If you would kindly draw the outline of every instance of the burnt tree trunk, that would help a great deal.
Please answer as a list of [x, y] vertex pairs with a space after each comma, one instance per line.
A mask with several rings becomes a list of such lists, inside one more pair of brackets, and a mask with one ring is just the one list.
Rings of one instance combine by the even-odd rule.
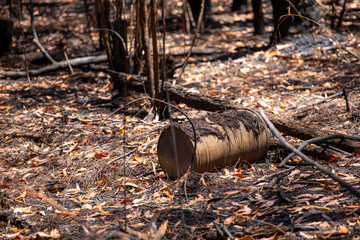
[[110, 43], [110, 38], [109, 33], [107, 29], [110, 29], [109, 16], [109, 1], [107, 0], [103, 1], [99, 0], [95, 0], [95, 8], [97, 17], [98, 25], [100, 29], [100, 35], [101, 39], [100, 44], [100, 48], [102, 43], [105, 48], [105, 50], [108, 57], [109, 65], [110, 69], [114, 69], [112, 59], [112, 55]]
[[241, 13], [246, 13], [248, 8], [248, 1], [246, 0], [233, 0], [232, 4], [231, 11], [239, 11]]
[[0, 56], [4, 55], [4, 53], [10, 51], [11, 47], [12, 39], [12, 33], [13, 25], [12, 21], [8, 20], [1, 20], [0, 18]]
[[253, 11], [254, 15], [253, 21], [254, 25], [254, 34], [257, 35], [261, 35], [265, 33], [264, 16], [263, 17], [262, 4], [262, 0], [252, 0]]
[[157, 33], [157, 29], [156, 22], [157, 24], [156, 6], [156, 2], [155, 0], [151, 0], [150, 3], [150, 9], [151, 29], [152, 42], [153, 56], [153, 71], [154, 75], [153, 77], [154, 81], [154, 85], [155, 99], [159, 99], [160, 94], [159, 93], [159, 56], [158, 52]]
[[133, 65], [133, 71], [136, 75], [137, 74], [140, 72], [141, 68], [142, 53], [143, 49], [141, 38], [141, 32], [140, 7], [140, 0], [136, 0], [136, 18], [135, 37], [135, 47]]
[[129, 63], [127, 47], [127, 30], [128, 24], [127, 20], [121, 19], [116, 19], [114, 23], [114, 31], [118, 33], [119, 35], [113, 33], [112, 35], [113, 43], [113, 58], [114, 70], [120, 72], [128, 73]]
[[[117, 34], [113, 33], [112, 36], [113, 43], [112, 46], [112, 53], [114, 70], [118, 72], [130, 73], [129, 72], [129, 67], [130, 67], [128, 54], [127, 47], [127, 30], [128, 24], [127, 20], [119, 18], [115, 20], [114, 25], [114, 29], [113, 29]], [[126, 96], [126, 85], [124, 84], [120, 85], [118, 81], [114, 81], [114, 89], [118, 91], [121, 96]]]
[[[188, 0], [195, 22], [196, 24], [198, 21], [198, 19], [200, 15], [201, 9], [201, 0]], [[204, 12], [203, 14], [205, 19], [209, 18], [212, 14], [212, 8], [211, 10], [212, 5], [211, 4], [211, 0], [205, 0]]]
[[279, 39], [286, 36], [293, 31], [303, 31], [311, 26], [312, 26], [312, 22], [301, 17], [297, 16], [288, 16], [285, 20], [283, 16], [288, 14], [290, 8], [290, 14], [303, 16], [311, 19], [315, 21], [319, 21], [319, 10], [317, 5], [316, 0], [272, 0], [273, 12], [274, 36], [275, 39]]
[[[262, 0], [252, 0], [252, 4], [254, 16], [253, 20], [254, 26], [254, 34], [257, 35], [261, 35], [265, 33], [264, 18], [262, 8]], [[201, 6], [201, 1], [199, 0], [188, 0], [191, 10], [195, 21], [196, 23], [198, 19], [200, 14]], [[232, 11], [236, 11], [239, 10], [243, 13], [247, 11], [247, 0], [234, 0], [233, 3], [232, 7]], [[205, 0], [204, 13], [204, 18], [205, 20], [211, 16], [212, 15], [211, 6], [211, 0]]]

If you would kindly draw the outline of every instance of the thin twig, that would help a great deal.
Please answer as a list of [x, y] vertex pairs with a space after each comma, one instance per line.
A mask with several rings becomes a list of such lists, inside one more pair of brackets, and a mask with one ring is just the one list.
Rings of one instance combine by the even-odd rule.
[[310, 159], [304, 154], [298, 150], [293, 146], [286, 141], [285, 139], [279, 132], [272, 123], [267, 117], [262, 109], [260, 108], [259, 110], [260, 114], [273, 134], [278, 138], [283, 145], [303, 159], [305, 161], [318, 169], [322, 172], [325, 173], [331, 178], [347, 189], [356, 196], [360, 198], [360, 192], [351, 185], [346, 182], [334, 174], [329, 170], [325, 168], [319, 164], [315, 162]]
[[260, 220], [255, 219], [247, 218], [248, 220], [256, 222], [270, 226], [276, 229], [281, 232], [281, 233], [286, 234], [286, 232], [284, 230], [277, 226], [271, 223]]
[[221, 225], [223, 232], [232, 240], [236, 238], [231, 234], [231, 233], [227, 227], [226, 228], [225, 224], [222, 223]]
[[[202, 21], [205, 4], [205, 0], [202, 0], [201, 7], [200, 15], [198, 20], [197, 27], [191, 46], [188, 52], [187, 56], [183, 65], [180, 73], [177, 78], [179, 80], [184, 72], [189, 59], [193, 48], [196, 42], [198, 33], [199, 33], [201, 22]], [[188, 174], [195, 158], [196, 148], [196, 139], [194, 139], [194, 143], [195, 148], [193, 153], [191, 162], [190, 163], [187, 171], [184, 177], [184, 191], [186, 200], [187, 202], [187, 194], [186, 185]], [[172, 126], [171, 131], [172, 137], [174, 145], [175, 160], [177, 172], [177, 177], [179, 180], [180, 176], [179, 169], [179, 164], [177, 156], [177, 152], [175, 138], [175, 133], [173, 128]], [[170, 102], [169, 91], [167, 91], [167, 101]], [[169, 107], [169, 117], [170, 115], [170, 109]], [[179, 187], [179, 191], [180, 193], [180, 189]]]
[[348, 100], [347, 92], [346, 89], [343, 89], [343, 93], [345, 100], [346, 104], [346, 108], [347, 112], [350, 112], [350, 108]]
[[145, 64], [147, 80], [146, 86], [146, 90], [147, 90], [149, 95], [154, 98], [155, 96], [154, 72], [153, 66], [153, 62], [151, 56], [151, 46], [149, 42], [149, 35], [148, 37], [149, 32], [147, 14], [147, 8], [146, 1], [144, 0], [139, 0], [140, 6], [140, 8], [141, 36], [143, 47], [145, 58]]
[[[123, 182], [124, 196], [124, 211], [125, 227], [125, 231], [126, 233], [128, 223], [127, 214], [127, 197], [126, 182], [126, 178], [127, 174], [126, 169], [126, 164], [125, 165], [124, 163], [123, 167], [123, 179], [122, 184]], [[123, 117], [123, 140], [124, 146], [123, 144], [124, 153], [126, 150], [127, 141], [126, 132], [126, 117]], [[125, 154], [123, 157], [124, 161], [125, 164], [127, 162], [126, 161], [125, 156], [126, 158]]]
[[151, 21], [150, 25], [151, 29], [152, 43], [153, 66], [153, 76], [155, 92], [155, 98], [160, 100], [159, 95], [159, 56], [157, 38], [157, 28], [156, 24], [157, 24], [156, 4], [156, 0], [150, 0], [150, 17]]
[[324, 148], [327, 148], [343, 154], [346, 155], [350, 156], [354, 155], [350, 153], [341, 149], [335, 147], [324, 143], [320, 145]]
[[123, 49], [127, 49], [125, 41], [123, 37], [117, 32], [111, 29], [105, 28], [93, 28], [96, 30], [100, 30], [98, 31], [104, 30], [109, 31], [116, 35], [118, 37], [122, 44]]
[[258, 180], [256, 181], [261, 182], [273, 178], [275, 176], [291, 171], [296, 168], [294, 167], [288, 167], [290, 168], [277, 172], [273, 173], [269, 175], [265, 175], [265, 176]]
[[346, 47], [343, 49], [353, 56], [359, 59], [360, 59], [360, 56], [356, 53], [349, 49], [349, 48]]
[[67, 54], [65, 50], [64, 55], [66, 60], [71, 73], [72, 74], [74, 74], [74, 72], [69, 60]]
[[122, 155], [111, 160], [106, 163], [108, 165], [120, 159], [128, 156], [135, 152], [137, 149], [137, 148], [134, 149]]

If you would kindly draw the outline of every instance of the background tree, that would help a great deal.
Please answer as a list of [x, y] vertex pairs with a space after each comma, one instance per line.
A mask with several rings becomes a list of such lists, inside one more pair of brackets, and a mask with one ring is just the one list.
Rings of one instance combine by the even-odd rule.
[[[281, 18], [289, 13], [291, 14], [300, 15], [316, 21], [319, 19], [319, 12], [317, 4], [315, 0], [272, 0], [273, 13], [274, 35], [278, 39], [287, 35], [291, 28], [302, 31], [311, 26], [311, 22], [299, 17]], [[265, 26], [261, 0], [252, 0], [252, 8], [254, 15], [253, 21], [254, 25], [254, 34], [260, 35], [265, 33]], [[201, 7], [201, 1], [193, 0], [188, 0], [195, 22], [198, 20]], [[232, 11], [236, 11], [238, 10], [243, 13], [246, 12], [248, 6], [246, 0], [233, 0]], [[211, 0], [206, 0], [205, 3], [204, 15], [206, 19], [211, 16]]]
[[[302, 16], [317, 21], [319, 20], [319, 10], [317, 4], [315, 0], [272, 0], [273, 12], [274, 36], [277, 39], [284, 37], [290, 33], [291, 29], [299, 31], [302, 31], [309, 27], [313, 24], [304, 18], [299, 17]], [[293, 16], [284, 17], [289, 14], [299, 15], [295, 17]]]

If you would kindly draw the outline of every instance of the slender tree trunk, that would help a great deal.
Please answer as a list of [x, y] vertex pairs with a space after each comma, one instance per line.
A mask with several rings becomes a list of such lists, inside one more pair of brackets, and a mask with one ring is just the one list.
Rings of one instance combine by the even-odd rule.
[[115, 5], [116, 3], [116, 18], [122, 18], [123, 12], [123, 8], [124, 4], [123, 0], [116, 0]]
[[140, 4], [140, 16], [141, 34], [143, 49], [145, 53], [145, 65], [147, 77], [146, 88], [147, 92], [149, 96], [154, 98], [155, 96], [154, 74], [153, 69], [153, 64], [151, 56], [151, 52], [148, 35], [149, 31], [147, 19], [147, 8], [145, 2], [145, 0], [139, 0]]
[[134, 73], [137, 74], [139, 73], [141, 68], [142, 50], [143, 50], [142, 46], [141, 37], [141, 33], [140, 14], [140, 0], [136, 0], [136, 18], [135, 37], [135, 44], [134, 69]]
[[253, 11], [254, 15], [253, 24], [254, 22], [254, 34], [257, 35], [261, 35], [265, 33], [264, 18], [262, 8], [262, 0], [252, 0]]
[[112, 56], [110, 43], [110, 39], [108, 31], [105, 29], [109, 29], [108, 14], [107, 10], [108, 8], [108, 0], [105, 1], [104, 3], [100, 0], [95, 0], [95, 6], [97, 17], [99, 27], [101, 28], [100, 33], [101, 38], [103, 45], [104, 43], [106, 53], [108, 57], [109, 65], [110, 69], [114, 69], [112, 60]]
[[112, 50], [113, 54], [113, 59], [114, 69], [115, 71], [128, 73], [128, 68], [129, 62], [127, 48], [127, 30], [128, 24], [127, 20], [119, 18], [115, 20], [114, 25], [114, 31], [119, 34], [118, 35], [114, 33], [112, 34], [113, 42], [113, 46]]
[[157, 34], [157, 29], [156, 25], [157, 21], [156, 8], [156, 0], [151, 0], [150, 2], [150, 6], [151, 12], [150, 10], [151, 18], [151, 28], [152, 36], [153, 56], [154, 76], [155, 99], [159, 99], [159, 58], [158, 53]]

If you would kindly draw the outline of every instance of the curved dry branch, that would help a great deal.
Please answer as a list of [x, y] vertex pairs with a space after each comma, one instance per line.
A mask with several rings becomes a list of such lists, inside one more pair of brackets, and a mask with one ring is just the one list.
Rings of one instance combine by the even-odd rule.
[[267, 125], [271, 131], [280, 141], [283, 145], [300, 157], [306, 162], [320, 170], [321, 172], [325, 173], [331, 178], [347, 189], [356, 196], [360, 198], [360, 192], [351, 185], [346, 182], [330, 171], [319, 164], [313, 161], [304, 154], [297, 149], [285, 140], [285, 139], [279, 132], [272, 123], [267, 117], [263, 110], [260, 108], [259, 110], [260, 114]]
[[42, 45], [39, 40], [38, 37], [35, 27], [34, 21], [33, 6], [32, 1], [30, 1], [30, 8], [29, 8], [31, 23], [31, 27], [33, 34], [34, 38], [33, 41], [35, 44], [40, 50], [43, 54], [53, 65], [58, 63], [54, 60]]

